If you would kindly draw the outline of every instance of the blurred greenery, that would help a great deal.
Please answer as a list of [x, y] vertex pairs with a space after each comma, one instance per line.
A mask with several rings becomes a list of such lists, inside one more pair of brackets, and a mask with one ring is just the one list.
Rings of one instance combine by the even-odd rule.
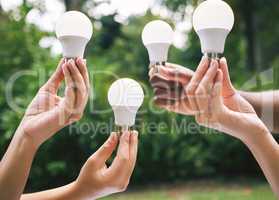
[[[86, 123], [93, 124], [96, 129], [97, 124], [111, 124], [113, 113], [98, 114], [97, 110], [110, 109], [106, 99], [107, 89], [116, 78], [112, 74], [122, 77], [131, 77], [142, 83], [145, 88], [146, 97], [142, 112], [138, 115], [137, 128], [141, 133], [137, 166], [132, 179], [132, 184], [144, 184], [152, 182], [171, 182], [196, 178], [222, 176], [226, 177], [237, 176], [244, 176], [263, 177], [256, 162], [246, 147], [235, 139], [223, 134], [198, 134], [210, 130], [194, 128], [189, 135], [185, 129], [179, 131], [171, 126], [172, 122], [190, 124], [194, 122], [193, 117], [186, 117], [165, 112], [153, 113], [150, 108], [152, 96], [152, 91], [148, 83], [148, 55], [141, 41], [141, 32], [145, 23], [160, 16], [155, 17], [149, 9], [144, 16], [131, 16], [125, 25], [114, 20], [117, 13], [99, 18], [92, 17], [95, 27], [94, 37], [88, 46], [86, 56], [92, 84], [92, 95], [82, 120], [72, 128], [68, 126], [41, 147], [34, 162], [26, 191], [35, 191], [60, 186], [73, 180], [78, 174], [81, 167], [86, 160], [103, 142], [111, 130], [92, 129], [85, 134], [78, 132], [72, 134], [72, 130]], [[39, 43], [43, 37], [52, 37], [54, 33], [44, 32], [34, 25], [26, 23], [26, 16], [35, 6], [23, 0], [23, 4], [13, 11], [5, 12], [0, 8], [0, 36], [1, 40], [0, 51], [0, 90], [1, 94], [0, 99], [0, 155], [3, 155], [20, 121], [26, 107], [38, 89], [56, 67], [59, 57], [51, 54], [50, 48], [40, 48]], [[278, 0], [228, 0], [235, 12], [236, 19], [235, 26], [227, 41], [225, 54], [229, 62], [232, 81], [237, 88], [242, 89], [256, 91], [264, 89], [277, 89], [279, 85], [279, 36], [279, 26], [278, 22], [279, 14], [279, 5]], [[198, 37], [192, 30], [184, 34], [188, 39], [184, 48], [171, 47], [169, 61], [177, 63], [195, 70], [201, 56]], [[165, 20], [174, 25], [174, 20], [172, 16], [179, 16], [180, 20], [191, 20], [185, 11], [196, 5], [198, 1], [172, 0], [163, 0], [160, 5], [167, 8], [174, 14]], [[25, 70], [30, 75], [19, 78], [13, 88], [13, 99], [20, 108], [15, 111], [10, 107], [6, 97], [7, 82], [18, 72]], [[94, 3], [84, 0], [75, 1], [65, 0], [66, 9], [77, 9], [86, 13], [99, 2]], [[223, 190], [213, 194], [210, 190], [211, 199], [226, 199], [234, 197], [234, 191], [225, 196]], [[151, 122], [155, 124], [166, 123], [162, 131], [157, 125], [149, 129], [146, 124]], [[198, 193], [192, 193], [192, 199], [205, 199]], [[266, 77], [264, 71], [272, 70], [274, 77]], [[154, 194], [154, 199], [163, 199], [162, 194]], [[262, 187], [255, 189], [255, 195], [262, 192]], [[45, 12], [43, 5], [39, 12]], [[253, 195], [247, 199], [257, 199]], [[166, 134], [159, 134], [160, 131]]]
[[154, 186], [151, 188], [137, 190], [117, 195], [112, 197], [102, 198], [105, 200], [115, 199], [128, 200], [142, 200], [146, 199], [153, 200], [236, 200], [263, 200], [261, 199], [270, 200], [274, 200], [276, 199], [274, 195], [270, 190], [268, 185], [256, 183], [251, 185], [241, 184], [241, 185], [218, 183], [218, 181], [213, 183], [207, 181], [205, 182], [198, 182], [182, 184], [168, 186]]

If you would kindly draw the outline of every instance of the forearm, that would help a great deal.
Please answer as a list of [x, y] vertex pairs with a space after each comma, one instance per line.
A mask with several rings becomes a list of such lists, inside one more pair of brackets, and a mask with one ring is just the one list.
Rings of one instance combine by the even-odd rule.
[[244, 97], [254, 108], [257, 114], [269, 129], [271, 131], [275, 133], [279, 133], [279, 91], [275, 91], [257, 92], [249, 92], [239, 91], [240, 95]]
[[279, 146], [267, 129], [261, 132], [257, 133], [254, 134], [252, 139], [249, 140], [245, 142], [248, 147], [249, 148], [259, 164], [272, 188], [275, 194], [279, 197]]
[[62, 187], [49, 190], [41, 192], [28, 194], [24, 194], [20, 199], [21, 200], [84, 200], [83, 196], [80, 194], [78, 193], [80, 192], [76, 189], [75, 182], [74, 182], [70, 184]]
[[20, 132], [17, 132], [11, 142], [6, 153], [2, 159], [0, 165], [0, 189], [1, 199], [18, 200], [23, 192], [30, 170], [34, 156], [36, 152], [37, 148], [32, 143], [31, 139], [27, 136]]

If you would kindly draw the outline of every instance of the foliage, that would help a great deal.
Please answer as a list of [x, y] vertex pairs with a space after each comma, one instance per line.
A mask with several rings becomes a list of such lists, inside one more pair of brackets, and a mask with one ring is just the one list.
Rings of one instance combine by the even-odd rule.
[[[137, 184], [151, 182], [184, 180], [188, 178], [205, 177], [220, 175], [242, 175], [261, 176], [258, 166], [247, 149], [238, 141], [230, 137], [220, 134], [199, 134], [210, 130], [195, 127], [190, 133], [187, 127], [195, 121], [192, 117], [187, 117], [165, 112], [152, 113], [150, 109], [152, 94], [148, 81], [148, 55], [141, 41], [141, 30], [147, 22], [159, 16], [153, 16], [149, 10], [145, 16], [130, 17], [128, 26], [114, 21], [114, 15], [102, 17], [98, 22], [102, 25], [89, 45], [87, 51], [87, 59], [92, 85], [92, 95], [83, 119], [77, 124], [72, 127], [67, 127], [41, 147], [36, 157], [28, 184], [27, 190], [32, 191], [60, 186], [74, 179], [85, 161], [103, 142], [113, 128], [93, 130], [93, 126], [112, 123], [113, 114], [110, 110], [104, 114], [98, 114], [97, 110], [110, 109], [106, 99], [107, 89], [116, 77], [110, 75], [115, 74], [119, 77], [130, 77], [140, 81], [145, 88], [146, 97], [142, 111], [138, 116], [137, 128], [141, 134], [140, 139], [138, 162], [132, 181]], [[42, 33], [37, 27], [24, 22], [29, 9], [26, 5], [20, 8], [21, 12], [16, 14], [0, 12], [0, 36], [1, 40], [0, 53], [0, 74], [0, 109], [1, 113], [0, 122], [0, 151], [3, 155], [15, 130], [18, 125], [26, 107], [39, 88], [55, 68], [59, 58], [51, 56], [49, 49], [41, 49], [38, 44], [41, 38], [49, 33]], [[279, 84], [277, 74], [279, 68], [278, 45], [279, 26], [274, 16], [278, 14], [278, 1], [266, 1], [265, 6], [255, 10], [252, 16], [257, 15], [260, 21], [256, 27], [256, 36], [247, 34], [248, 21], [245, 15], [246, 1], [231, 1], [236, 13], [236, 25], [228, 40], [225, 53], [229, 62], [232, 81], [237, 88], [256, 90], [278, 88]], [[183, 49], [171, 48], [170, 55], [170, 61], [186, 66], [194, 70], [198, 63], [201, 56], [199, 42], [195, 33], [192, 31], [188, 33], [187, 47]], [[27, 70], [31, 75], [18, 80], [13, 90], [15, 100], [21, 107], [20, 111], [14, 111], [9, 106], [5, 94], [8, 79], [21, 70]], [[188, 5], [195, 5], [197, 1], [165, 0], [165, 5], [174, 12], [182, 14]], [[266, 84], [262, 81], [246, 82], [254, 77], [259, 77], [260, 72], [273, 67], [274, 71], [274, 82]], [[92, 125], [91, 130], [83, 134], [79, 131], [86, 123]], [[259, 47], [249, 46], [250, 37], [259, 42]], [[184, 124], [184, 129], [178, 130], [174, 128], [175, 124]], [[146, 123], [158, 125], [165, 123], [163, 127], [156, 126], [150, 127]], [[262, 1], [255, 1], [259, 6]], [[259, 55], [260, 61], [255, 60]], [[248, 65], [254, 62], [255, 66]], [[261, 49], [259, 53], [256, 49]], [[77, 130], [74, 134], [72, 130]]]

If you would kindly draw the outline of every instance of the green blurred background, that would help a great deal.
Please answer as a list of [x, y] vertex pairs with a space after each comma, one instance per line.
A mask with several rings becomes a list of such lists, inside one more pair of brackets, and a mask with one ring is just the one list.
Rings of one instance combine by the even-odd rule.
[[[246, 147], [239, 141], [226, 135], [195, 126], [189, 130], [186, 125], [195, 123], [193, 118], [177, 115], [156, 109], [152, 103], [152, 91], [148, 83], [148, 55], [141, 41], [141, 31], [146, 23], [154, 19], [164, 19], [176, 29], [176, 45], [170, 48], [169, 61], [183, 65], [195, 70], [201, 56], [199, 41], [191, 26], [191, 15], [199, 0], [168, 0], [154, 1], [142, 0], [118, 1], [119, 5], [134, 7], [132, 12], [126, 15], [120, 9], [114, 8], [108, 9], [116, 0], [29, 0], [15, 1], [1, 0], [0, 17], [0, 97], [0, 155], [3, 155], [24, 113], [24, 109], [32, 99], [36, 92], [55, 68], [61, 56], [55, 38], [53, 28], [44, 28], [57, 17], [44, 17], [52, 10], [61, 8], [61, 13], [66, 10], [79, 10], [89, 15], [94, 25], [94, 36], [87, 48], [86, 55], [92, 86], [92, 96], [81, 122], [66, 128], [43, 145], [37, 154], [25, 192], [32, 192], [64, 185], [75, 179], [85, 161], [106, 139], [113, 126], [113, 115], [106, 98], [108, 88], [115, 79], [121, 77], [132, 77], [144, 85], [146, 96], [144, 105], [138, 116], [136, 129], [140, 132], [140, 140], [138, 162], [130, 184], [130, 191], [123, 195], [113, 196], [107, 199], [218, 199], [275, 199], [256, 162]], [[235, 26], [227, 41], [225, 53], [229, 63], [232, 82], [238, 89], [256, 91], [267, 89], [277, 89], [279, 85], [278, 73], [279, 67], [279, 0], [227, 0], [235, 12]], [[7, 84], [19, 72], [26, 72], [25, 76], [18, 78], [12, 88], [12, 102], [17, 104], [18, 109], [14, 109], [7, 97]], [[137, 6], [142, 4], [148, 5], [142, 12], [137, 13]], [[99, 110], [110, 110], [100, 114]]]

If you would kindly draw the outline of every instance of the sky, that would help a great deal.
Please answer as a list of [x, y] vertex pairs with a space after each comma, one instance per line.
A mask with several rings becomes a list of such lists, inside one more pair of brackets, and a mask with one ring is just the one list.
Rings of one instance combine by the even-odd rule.
[[[170, 12], [166, 8], [161, 6], [154, 0], [95, 0], [95, 2], [101, 2], [100, 5], [88, 11], [88, 14], [94, 16], [95, 18], [111, 14], [117, 11], [118, 14], [115, 19], [117, 21], [124, 24], [127, 24], [127, 18], [132, 15], [144, 15], [146, 11], [150, 8], [153, 13], [162, 17], [162, 19], [170, 17]], [[55, 24], [57, 20], [64, 11], [65, 13], [65, 8], [63, 4], [58, 0], [44, 0], [44, 5], [47, 11], [43, 14], [37, 9], [33, 9], [28, 13], [27, 17], [27, 21], [38, 26], [41, 30], [51, 32], [55, 31]], [[181, 21], [174, 19], [175, 26], [174, 28], [175, 34], [174, 41], [174, 45], [179, 48], [187, 47], [187, 38], [185, 32], [189, 31], [192, 27], [191, 22], [191, 14], [193, 10], [191, 7], [187, 7], [186, 12], [189, 16], [187, 21]], [[62, 52], [61, 46], [57, 39], [52, 37], [44, 38], [40, 41], [40, 46], [44, 48], [51, 47], [53, 53], [58, 54]], [[21, 4], [23, 0], [0, 0], [1, 5], [4, 11], [8, 11], [14, 9]], [[29, 2], [35, 4], [39, 2], [35, 0], [26, 0]]]

